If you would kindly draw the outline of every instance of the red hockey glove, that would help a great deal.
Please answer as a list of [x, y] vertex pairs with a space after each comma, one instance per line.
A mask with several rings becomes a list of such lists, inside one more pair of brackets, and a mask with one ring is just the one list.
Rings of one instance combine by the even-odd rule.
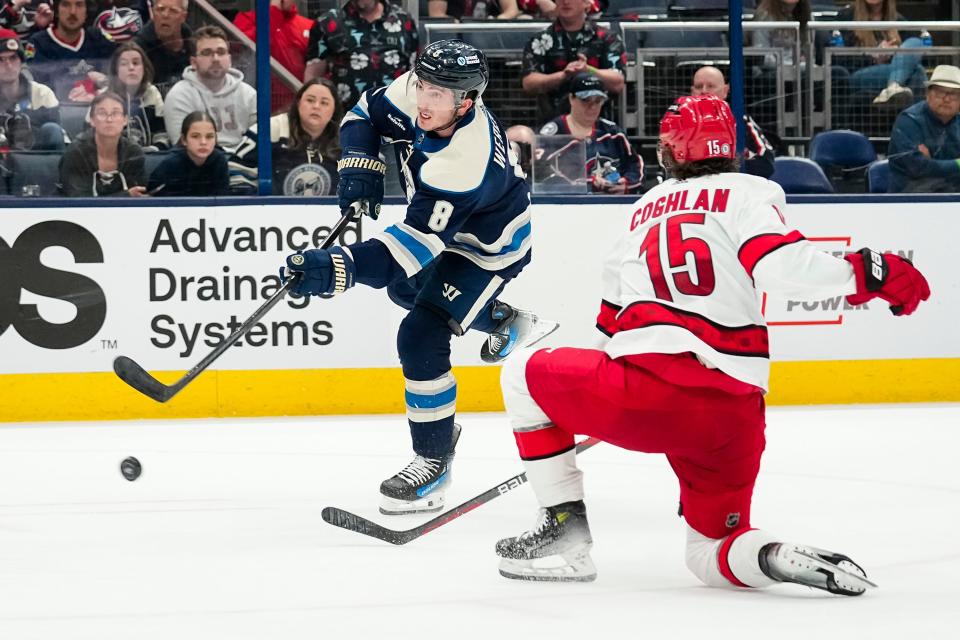
[[928, 299], [930, 295], [929, 285], [923, 275], [913, 266], [912, 262], [895, 254], [889, 253], [880, 254], [865, 247], [858, 252], [844, 256], [854, 268], [857, 291], [846, 298], [851, 305], [859, 305], [878, 297], [889, 303], [891, 311], [894, 315], [910, 315], [916, 310], [920, 302]]

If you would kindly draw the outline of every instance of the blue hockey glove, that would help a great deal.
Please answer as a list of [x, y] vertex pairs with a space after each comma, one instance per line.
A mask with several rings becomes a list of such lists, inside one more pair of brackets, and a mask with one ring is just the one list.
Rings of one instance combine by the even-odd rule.
[[377, 158], [358, 151], [346, 151], [338, 164], [339, 181], [337, 191], [341, 211], [345, 213], [353, 202], [360, 201], [366, 201], [365, 212], [373, 219], [378, 219], [384, 195], [384, 178], [386, 167], [384, 163]]
[[[295, 253], [286, 258], [286, 270], [302, 273], [302, 277], [291, 289], [291, 295], [302, 296], [341, 293], [355, 284], [355, 265], [349, 250], [341, 247], [334, 247], [329, 249], [312, 249]], [[286, 282], [290, 274], [281, 267], [281, 279]]]

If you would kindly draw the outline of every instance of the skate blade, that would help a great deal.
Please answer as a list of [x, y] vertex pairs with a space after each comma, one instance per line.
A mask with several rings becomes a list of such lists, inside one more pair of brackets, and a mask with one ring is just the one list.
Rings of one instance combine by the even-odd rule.
[[865, 577], [857, 573], [849, 571], [806, 552], [801, 550], [794, 550], [795, 553], [805, 558], [813, 564], [826, 571], [843, 576], [844, 581], [849, 581], [854, 583], [852, 586], [861, 588], [865, 590], [869, 588], [879, 588], [877, 584], [869, 580]]
[[580, 546], [565, 553], [527, 560], [522, 560], [507, 558], [501, 558], [499, 573], [509, 579], [550, 582], [590, 582], [595, 580], [597, 576], [597, 570], [589, 554], [589, 546]]
[[431, 495], [422, 499], [411, 501], [400, 500], [381, 495], [381, 503], [379, 507], [380, 513], [386, 515], [403, 515], [425, 513], [430, 513], [440, 511], [444, 505], [444, 498], [442, 494], [439, 495]]
[[539, 342], [557, 330], [560, 322], [538, 318], [530, 324], [530, 331], [513, 347], [512, 351], [518, 349], [529, 347]]

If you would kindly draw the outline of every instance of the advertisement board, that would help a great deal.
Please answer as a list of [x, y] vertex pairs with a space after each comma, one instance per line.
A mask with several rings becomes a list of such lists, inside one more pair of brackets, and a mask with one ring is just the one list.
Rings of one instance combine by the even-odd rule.
[[[110, 373], [113, 358], [122, 352], [152, 371], [182, 371], [190, 368], [277, 290], [284, 255], [320, 244], [340, 217], [335, 205], [269, 205], [202, 207], [6, 209], [0, 223], [0, 375]], [[758, 300], [771, 327], [771, 351], [775, 362], [953, 359], [960, 357], [960, 338], [951, 326], [960, 311], [960, 277], [952, 265], [945, 236], [960, 227], [950, 203], [886, 204], [793, 204], [786, 213], [789, 222], [825, 250], [837, 255], [866, 246], [910, 257], [929, 276], [933, 299], [910, 319], [894, 318], [879, 301], [853, 308], [840, 296], [804, 301], [764, 294]], [[358, 287], [334, 299], [286, 299], [214, 365], [221, 371], [397, 369], [396, 328], [404, 313], [381, 291]], [[593, 328], [599, 301], [599, 266], [608, 246], [630, 226], [631, 205], [533, 205], [534, 262], [504, 291], [503, 300], [561, 321], [549, 344], [594, 345], [601, 335]], [[402, 206], [385, 206], [379, 221], [365, 219], [347, 228], [338, 242], [364, 241], [404, 215]], [[457, 367], [482, 367], [478, 352], [483, 335], [471, 333], [454, 341], [452, 360]]]

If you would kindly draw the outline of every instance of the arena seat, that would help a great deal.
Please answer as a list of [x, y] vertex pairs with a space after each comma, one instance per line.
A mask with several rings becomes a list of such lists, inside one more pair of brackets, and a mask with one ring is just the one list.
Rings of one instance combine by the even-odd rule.
[[866, 190], [866, 170], [877, 158], [876, 151], [867, 137], [858, 131], [839, 129], [818, 133], [811, 141], [810, 158], [822, 168], [839, 192], [862, 192]]
[[819, 165], [809, 159], [796, 157], [776, 157], [775, 162], [775, 170], [770, 179], [780, 185], [787, 194], [825, 194], [834, 193], [835, 189]]
[[89, 104], [61, 103], [59, 108], [61, 121], [61, 125], [68, 135], [71, 141], [76, 139], [77, 136], [84, 131], [88, 124], [86, 118], [89, 108]]
[[889, 160], [883, 160], [879, 160], [871, 164], [867, 172], [868, 187], [870, 193], [888, 193], [890, 171], [889, 164]]
[[153, 172], [166, 158], [170, 156], [172, 152], [168, 151], [160, 151], [158, 152], [144, 153], [145, 165], [145, 171], [148, 181]]
[[59, 195], [59, 164], [62, 156], [61, 152], [17, 151], [11, 151], [6, 158], [6, 167], [9, 172], [8, 182], [10, 194], [16, 196], [31, 196], [50, 197]]

